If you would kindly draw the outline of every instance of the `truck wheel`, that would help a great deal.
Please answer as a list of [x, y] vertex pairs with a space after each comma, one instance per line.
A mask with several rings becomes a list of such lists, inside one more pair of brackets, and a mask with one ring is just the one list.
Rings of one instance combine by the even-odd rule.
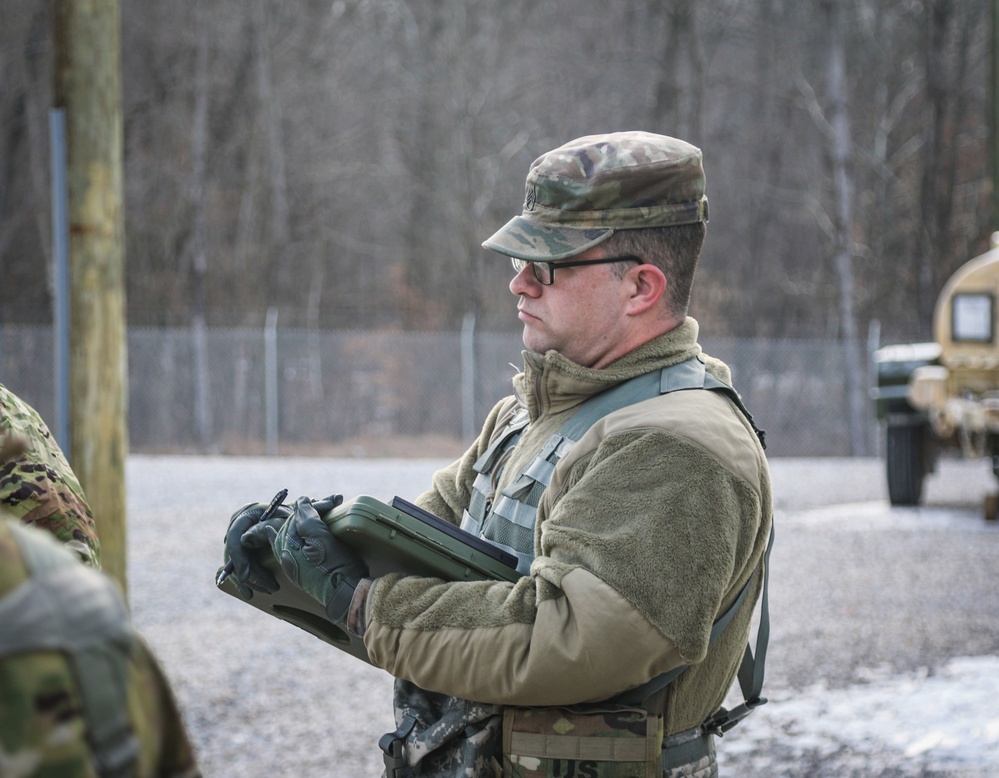
[[999, 495], [995, 494], [988, 494], [984, 499], [984, 517], [986, 521], [996, 521], [999, 516]]
[[926, 473], [926, 458], [924, 449], [926, 442], [926, 429], [924, 424], [888, 424], [887, 429], [886, 451], [887, 479], [890, 503], [894, 506], [912, 506], [920, 503], [924, 477]]

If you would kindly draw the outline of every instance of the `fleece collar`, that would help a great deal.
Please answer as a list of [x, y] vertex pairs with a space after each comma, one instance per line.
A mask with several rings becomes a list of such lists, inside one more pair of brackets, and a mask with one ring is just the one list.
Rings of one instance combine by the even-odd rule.
[[514, 389], [520, 402], [528, 411], [533, 422], [543, 414], [555, 414], [574, 408], [594, 395], [633, 377], [681, 362], [702, 353], [697, 341], [699, 327], [695, 319], [688, 317], [678, 327], [645, 343], [604, 368], [596, 369], [580, 366], [553, 350], [543, 354], [523, 350], [524, 370], [513, 378]]

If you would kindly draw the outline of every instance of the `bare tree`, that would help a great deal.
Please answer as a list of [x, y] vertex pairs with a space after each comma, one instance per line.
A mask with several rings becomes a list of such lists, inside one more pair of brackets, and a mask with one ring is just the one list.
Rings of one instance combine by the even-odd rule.
[[[833, 147], [815, 119], [815, 108], [832, 123], [828, 84], [829, 17], [796, 0], [738, 0], [626, 3], [609, 24], [606, 7], [582, 0], [568, 12], [561, 0], [294, 3], [177, 0], [124, 6], [123, 69], [129, 317], [136, 324], [262, 324], [267, 307], [280, 306], [282, 326], [456, 328], [470, 310], [488, 326], [514, 326], [505, 290], [509, 269], [478, 244], [520, 207], [524, 174], [535, 156], [577, 135], [629, 128], [648, 129], [687, 138], [704, 148], [713, 216], [694, 298], [695, 313], [711, 331], [818, 337], [838, 334], [852, 317], [858, 336], [873, 317], [895, 338], [924, 327], [937, 287], [970, 252], [984, 247], [989, 233], [985, 79], [989, 49], [985, 0], [910, 2], [855, 0], [842, 6], [842, 99], [850, 118], [850, 147]], [[49, 50], [47, 5], [41, 0], [0, 0], [0, 135], [0, 272], [18, 285], [0, 284], [0, 318], [47, 317], [47, 147], [45, 112]], [[845, 310], [842, 220], [834, 208], [834, 155], [847, 159], [852, 185], [852, 316]]]
[[854, 184], [850, 165], [853, 143], [851, 134], [846, 79], [843, 4], [834, 0], [821, 0], [820, 6], [828, 26], [830, 43], [827, 86], [830, 104], [829, 131], [830, 157], [832, 170], [835, 222], [834, 258], [839, 285], [839, 307], [846, 387], [847, 418], [851, 456], [867, 453], [864, 446], [865, 398], [865, 362], [859, 346], [854, 307], [855, 294], [852, 249]]

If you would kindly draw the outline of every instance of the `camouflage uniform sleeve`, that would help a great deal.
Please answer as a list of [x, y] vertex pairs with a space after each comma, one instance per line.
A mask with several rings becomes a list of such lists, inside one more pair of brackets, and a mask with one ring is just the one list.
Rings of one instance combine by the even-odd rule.
[[46, 424], [33, 408], [0, 383], [0, 506], [4, 514], [49, 531], [87, 564], [100, 568], [100, 545], [93, 516], [77, 478]]

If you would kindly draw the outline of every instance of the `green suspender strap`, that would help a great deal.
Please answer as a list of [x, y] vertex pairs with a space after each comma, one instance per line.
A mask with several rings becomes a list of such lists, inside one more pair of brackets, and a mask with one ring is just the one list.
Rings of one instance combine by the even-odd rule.
[[630, 379], [592, 398], [583, 404], [556, 434], [573, 442], [577, 441], [596, 421], [613, 412], [655, 396], [684, 390], [703, 389], [721, 392], [729, 396], [749, 422], [765, 448], [765, 434], [756, 427], [752, 417], [734, 388], [707, 373], [705, 364], [695, 357], [683, 362]]
[[[770, 554], [774, 536], [773, 522], [763, 560], [763, 586], [761, 594], [761, 611], [755, 651], [747, 644], [738, 673], [738, 678], [745, 701], [730, 711], [722, 708], [702, 725], [704, 731], [720, 735], [732, 728], [755, 708], [765, 703], [767, 698], [761, 697], [769, 635], [768, 579]], [[735, 389], [707, 373], [703, 363], [695, 358], [664, 369], [658, 374], [653, 373], [650, 377], [659, 379], [659, 393], [702, 388], [725, 393], [736, 405], [747, 420], [765, 449], [765, 433], [757, 427], [751, 415]], [[681, 675], [689, 666], [681, 665], [616, 698], [615, 702], [639, 703], [647, 700]], [[709, 646], [721, 635], [744, 601], [752, 580], [751, 576], [730, 607], [714, 622], [709, 639]], [[650, 376], [641, 376], [613, 390], [622, 389], [637, 381], [647, 382]], [[574, 425], [581, 411], [568, 422]], [[591, 425], [599, 416], [588, 421]]]
[[49, 539], [10, 523], [31, 578], [0, 599], [0, 657], [32, 651], [58, 651], [67, 656], [82, 698], [89, 744], [100, 778], [126, 778], [135, 774], [140, 747], [129, 717], [127, 701], [128, 669], [134, 638], [125, 606], [113, 584], [99, 573], [78, 563], [74, 557]]
[[[664, 737], [664, 710], [667, 687], [688, 668], [680, 666], [604, 703], [558, 708], [505, 708], [503, 725], [503, 778], [561, 774], [575, 761], [579, 775], [660, 777], [664, 774], [690, 774], [691, 767], [714, 761], [713, 735], [721, 735], [765, 701], [761, 696], [769, 632], [768, 587], [769, 556], [773, 538], [773, 523], [762, 563], [762, 609], [755, 650], [746, 645], [738, 675], [745, 701], [730, 712], [722, 708], [697, 727]], [[765, 448], [764, 434], [757, 428], [735, 389], [707, 374], [704, 364], [696, 358], [627, 381], [586, 402], [545, 445], [539, 455], [500, 497], [522, 501], [520, 508], [535, 506], [562, 454], [599, 419], [616, 410], [662, 394], [691, 389], [706, 389], [725, 393], [739, 409]], [[751, 575], [727, 610], [713, 623], [708, 642], [713, 644], [744, 605], [756, 576]], [[497, 499], [495, 512], [505, 517], [520, 518]], [[483, 525], [488, 540], [491, 513]], [[493, 467], [487, 466], [478, 471], [487, 476]]]
[[754, 708], [766, 703], [767, 699], [761, 696], [764, 681], [765, 661], [769, 637], [768, 583], [770, 564], [770, 556], [774, 535], [773, 523], [764, 557], [763, 582], [760, 618], [758, 626], [755, 657], [748, 643], [737, 675], [744, 698], [744, 702], [730, 710], [722, 708], [705, 722], [703, 726], [706, 732], [722, 735], [751, 713]]
[[[769, 639], [768, 581], [769, 577], [770, 555], [774, 537], [774, 529], [772, 525], [763, 563], [763, 586], [760, 599], [761, 609], [757, 633], [755, 654], [749, 644], [746, 646], [737, 676], [744, 699], [743, 703], [730, 710], [720, 709], [700, 726], [705, 733], [722, 735], [751, 713], [754, 708], [766, 703], [767, 699], [761, 696], [764, 680], [765, 662]], [[642, 685], [617, 696], [611, 701], [623, 704], [641, 704], [671, 683], [687, 669], [689, 665], [681, 665], [654, 678]], [[743, 603], [752, 581], [752, 576], [743, 587], [735, 601], [714, 623], [709, 638], [709, 646], [721, 635]]]

